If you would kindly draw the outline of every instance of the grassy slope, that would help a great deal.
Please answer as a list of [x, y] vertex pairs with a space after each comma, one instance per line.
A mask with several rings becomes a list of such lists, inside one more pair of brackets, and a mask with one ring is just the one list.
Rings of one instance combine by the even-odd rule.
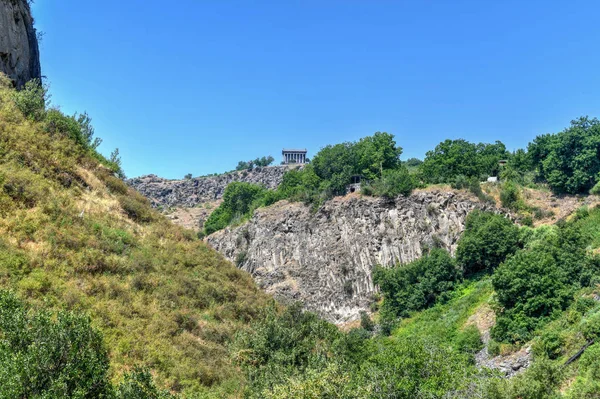
[[156, 375], [158, 383], [175, 390], [202, 392], [209, 386], [232, 390], [239, 385], [237, 369], [228, 361], [226, 345], [236, 330], [245, 325], [268, 299], [254, 285], [249, 275], [241, 272], [189, 232], [173, 225], [150, 208], [146, 200], [123, 184], [71, 140], [58, 134], [50, 135], [41, 123], [34, 123], [24, 118], [11, 101], [11, 89], [0, 78], [0, 288], [12, 290], [32, 304], [89, 312], [95, 325], [103, 332], [111, 357], [113, 374], [115, 378], [125, 369], [135, 364], [149, 365]]

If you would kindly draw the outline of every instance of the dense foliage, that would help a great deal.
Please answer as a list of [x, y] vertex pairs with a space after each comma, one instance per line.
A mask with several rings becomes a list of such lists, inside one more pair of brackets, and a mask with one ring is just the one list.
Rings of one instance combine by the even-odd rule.
[[431, 183], [449, 183], [454, 181], [457, 176], [474, 177], [478, 179], [484, 180], [489, 176], [496, 176], [500, 168], [499, 163], [500, 160], [507, 158], [508, 153], [504, 144], [498, 141], [493, 144], [486, 144], [482, 143], [476, 144], [460, 139], [456, 140], [446, 140], [437, 145], [435, 149], [427, 153], [423, 163], [420, 167], [422, 176], [425, 181]]
[[597, 260], [586, 253], [586, 247], [589, 239], [584, 236], [576, 225], [568, 224], [548, 231], [540, 237], [532, 238], [524, 249], [519, 251], [498, 267], [493, 276], [493, 283], [498, 303], [497, 322], [492, 332], [494, 338], [501, 341], [524, 342], [531, 338], [531, 334], [535, 328], [555, 318], [572, 302], [575, 291], [590, 284], [591, 278], [599, 272]]
[[571, 126], [558, 134], [538, 136], [527, 148], [533, 165], [537, 169], [541, 179], [546, 180], [555, 193], [568, 193], [572, 194], [588, 192], [599, 180], [600, 166], [600, 121], [595, 118], [582, 117], [571, 122]]
[[513, 222], [501, 215], [475, 210], [468, 215], [465, 222], [465, 230], [458, 242], [456, 254], [457, 261], [467, 276], [481, 271], [492, 271], [502, 263], [506, 257], [512, 254], [518, 249], [520, 244], [519, 229]]
[[381, 313], [387, 317], [408, 317], [412, 312], [424, 309], [434, 304], [437, 300], [446, 298], [447, 293], [453, 289], [456, 283], [460, 278], [460, 273], [454, 260], [446, 250], [434, 248], [420, 258], [406, 265], [401, 265], [391, 268], [377, 267], [374, 271], [373, 280], [379, 287], [385, 298]]
[[109, 359], [101, 333], [91, 326], [90, 319], [70, 312], [61, 311], [56, 314], [45, 311], [35, 311], [30, 309], [13, 294], [0, 290], [0, 382], [0, 398], [6, 399], [19, 398], [40, 398], [48, 399], [71, 398], [142, 399], [166, 399], [174, 397], [167, 392], [157, 389], [150, 374], [141, 368], [125, 375], [124, 380], [119, 386], [113, 387], [109, 377]]
[[240, 220], [249, 215], [264, 197], [267, 191], [264, 187], [250, 183], [240, 182], [233, 182], [227, 186], [223, 196], [223, 202], [211, 214], [204, 224], [206, 234], [210, 234], [224, 228], [231, 223], [235, 219]]

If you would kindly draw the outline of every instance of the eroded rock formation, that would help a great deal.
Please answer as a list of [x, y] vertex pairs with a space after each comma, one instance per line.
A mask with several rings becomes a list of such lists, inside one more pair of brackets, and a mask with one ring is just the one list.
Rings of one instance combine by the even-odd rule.
[[409, 197], [399, 197], [393, 200], [352, 195], [331, 200], [315, 213], [301, 203], [280, 202], [270, 207], [257, 210], [251, 220], [241, 226], [225, 229], [208, 237], [207, 242], [242, 269], [249, 272], [261, 287], [282, 301], [302, 301], [307, 309], [315, 311], [332, 322], [342, 323], [358, 318], [361, 310], [368, 310], [376, 290], [372, 280], [372, 268], [378, 264], [388, 267], [400, 263], [407, 263], [420, 257], [425, 247], [440, 246], [454, 253], [457, 241], [463, 229], [466, 216], [473, 209], [496, 209], [490, 205], [482, 203], [462, 192], [418, 192]]
[[27, 0], [0, 0], [0, 71], [9, 76], [17, 87], [21, 87], [28, 81], [34, 78], [41, 79], [41, 70], [37, 37], [29, 5]]
[[290, 167], [286, 166], [257, 167], [248, 171], [237, 171], [219, 175], [180, 180], [171, 180], [162, 178], [155, 175], [149, 175], [131, 179], [126, 182], [152, 201], [154, 206], [189, 208], [195, 207], [199, 204], [210, 203], [221, 199], [226, 186], [232, 182], [237, 181], [260, 184], [270, 189], [274, 189], [280, 184], [284, 174]]

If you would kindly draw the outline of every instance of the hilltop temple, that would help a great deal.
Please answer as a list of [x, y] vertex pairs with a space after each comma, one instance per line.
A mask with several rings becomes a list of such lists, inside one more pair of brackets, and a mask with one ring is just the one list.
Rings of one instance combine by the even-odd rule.
[[282, 152], [283, 160], [283, 164], [306, 164], [306, 159], [307, 149], [283, 149]]

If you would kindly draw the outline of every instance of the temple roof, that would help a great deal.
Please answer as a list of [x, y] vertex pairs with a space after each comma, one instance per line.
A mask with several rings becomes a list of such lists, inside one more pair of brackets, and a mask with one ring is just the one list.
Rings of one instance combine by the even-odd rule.
[[294, 152], [305, 153], [308, 151], [305, 149], [285, 149], [285, 147], [282, 151], [282, 153], [290, 152]]

